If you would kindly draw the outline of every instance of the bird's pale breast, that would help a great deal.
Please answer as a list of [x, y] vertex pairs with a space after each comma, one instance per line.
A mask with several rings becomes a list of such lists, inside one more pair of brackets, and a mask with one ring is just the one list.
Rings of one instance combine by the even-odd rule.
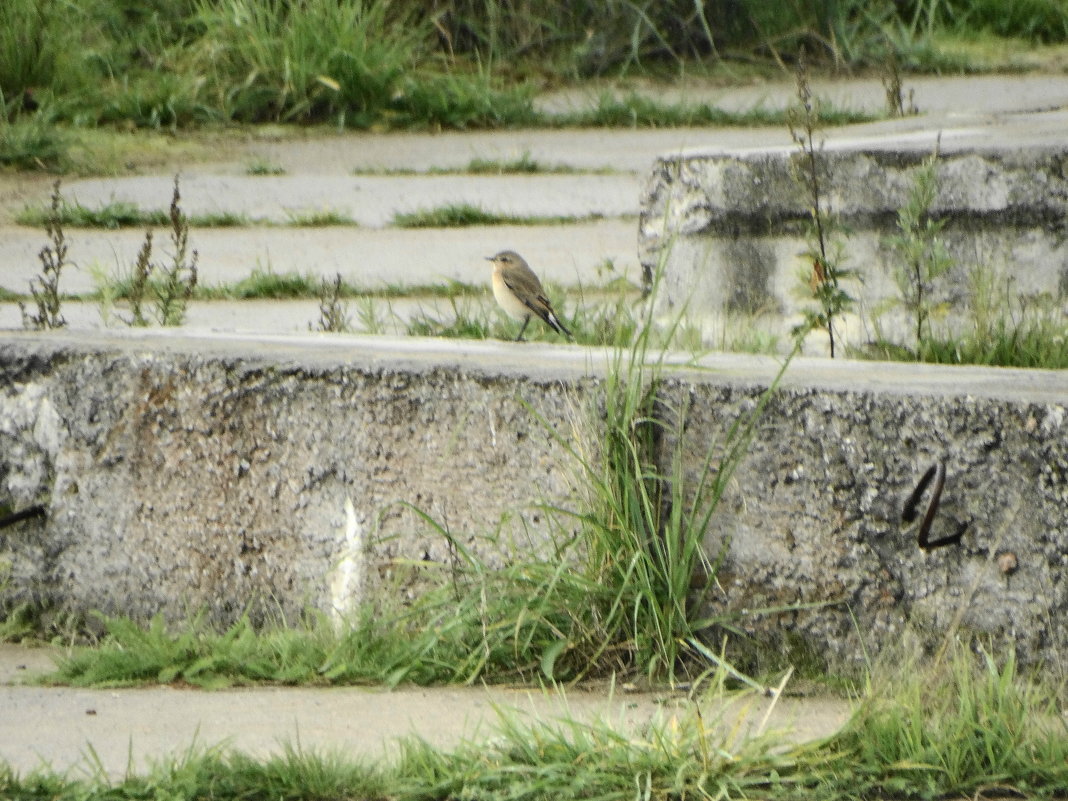
[[495, 270], [492, 276], [492, 284], [494, 296], [501, 307], [511, 316], [518, 319], [523, 319], [530, 315], [531, 311], [513, 292], [505, 283], [499, 272]]

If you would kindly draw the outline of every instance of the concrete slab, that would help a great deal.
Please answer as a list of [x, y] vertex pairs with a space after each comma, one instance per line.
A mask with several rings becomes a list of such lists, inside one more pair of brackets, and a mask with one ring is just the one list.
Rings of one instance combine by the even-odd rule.
[[[98, 767], [113, 781], [144, 771], [164, 759], [220, 745], [261, 759], [281, 752], [287, 745], [313, 752], [340, 753], [351, 759], [382, 760], [396, 755], [400, 738], [417, 736], [442, 749], [452, 749], [464, 742], [487, 742], [495, 737], [501, 713], [549, 725], [566, 719], [609, 726], [639, 738], [652, 721], [670, 726], [671, 719], [693, 714], [698, 706], [708, 727], [719, 725], [726, 742], [734, 744], [761, 731], [780, 733], [785, 743], [806, 741], [830, 735], [848, 720], [849, 703], [832, 697], [769, 699], [750, 694], [694, 704], [684, 693], [614, 692], [603, 686], [562, 691], [499, 687], [304, 688], [266, 687], [204, 691], [166, 685], [125, 690], [0, 685], [0, 760], [22, 775], [43, 768], [73, 776], [96, 776]], [[41, 650], [0, 644], [0, 680], [26, 662], [42, 668]]]
[[[637, 214], [640, 180], [629, 174], [498, 176], [441, 175], [426, 176], [341, 176], [331, 175], [259, 176], [217, 175], [193, 168], [181, 172], [182, 209], [190, 216], [226, 213], [243, 215], [257, 222], [284, 224], [309, 213], [332, 212], [351, 218], [359, 225], [377, 228], [390, 225], [395, 215], [435, 209], [454, 204], [468, 204], [496, 214], [523, 217], [614, 217]], [[138, 176], [66, 182], [63, 192], [65, 200], [97, 209], [111, 202], [128, 202], [143, 210], [167, 210], [172, 196], [172, 177]]]
[[[1064, 162], [1068, 153], [1068, 111], [1006, 116], [982, 125], [878, 133], [839, 130], [827, 137], [820, 156], [823, 211], [830, 210], [838, 228], [829, 249], [841, 244], [841, 266], [860, 275], [846, 286], [865, 314], [841, 320], [838, 332], [849, 345], [861, 346], [875, 337], [874, 328], [893, 341], [911, 342], [915, 323], [899, 300], [901, 291], [895, 277], [903, 258], [892, 242], [899, 232], [898, 211], [905, 207], [927, 156], [938, 151], [930, 213], [941, 224], [937, 239], [951, 263], [944, 276], [925, 288], [931, 306], [944, 312], [938, 323], [953, 333], [967, 329], [970, 286], [978, 269], [987, 271], [997, 286], [1011, 287], [1012, 298], [1048, 297], [1062, 303], [1068, 283], [1068, 252], [1065, 247]], [[650, 273], [658, 264], [665, 270], [658, 301], [668, 310], [687, 302], [692, 317], [708, 332], [722, 328], [729, 316], [768, 310], [767, 322], [784, 342], [813, 300], [799, 277], [813, 271], [806, 234], [812, 204], [796, 175], [797, 145], [729, 149], [709, 147], [664, 156], [657, 162], [644, 191], [638, 244], [643, 265]], [[816, 347], [827, 347], [824, 338], [813, 338]]]
[[[256, 161], [278, 166], [293, 174], [334, 175], [397, 171], [425, 172], [437, 169], [464, 170], [472, 160], [507, 162], [526, 157], [547, 169], [643, 174], [658, 155], [704, 144], [711, 136], [741, 143], [754, 134], [744, 129], [711, 130], [705, 127], [653, 129], [533, 129], [424, 133], [403, 132], [389, 133], [361, 132], [332, 133], [315, 131], [299, 136], [288, 130], [284, 138], [273, 139], [252, 138], [245, 146], [247, 157], [226, 167], [230, 174], [245, 174], [249, 163]], [[768, 128], [768, 135], [783, 132]]]
[[[545, 281], [570, 287], [597, 285], [603, 278], [597, 270], [606, 260], [613, 263], [616, 273], [640, 280], [636, 220], [611, 219], [572, 225], [548, 226], [486, 226], [440, 229], [370, 229], [351, 227], [301, 228], [241, 228], [193, 229], [190, 234], [190, 246], [199, 252], [199, 278], [204, 285], [232, 284], [258, 271], [290, 272], [331, 278], [337, 273], [354, 285], [368, 288], [397, 287], [422, 287], [454, 281], [489, 284], [490, 269], [485, 257], [507, 248], [522, 253]], [[69, 229], [69, 258], [77, 266], [64, 273], [61, 284], [64, 292], [85, 293], [95, 290], [93, 268], [110, 277], [129, 274], [144, 238], [143, 230], [131, 229], [112, 231]], [[0, 228], [0, 287], [25, 292], [30, 280], [41, 269], [37, 254], [46, 241], [42, 232], [24, 227]], [[169, 231], [156, 230], [154, 242], [161, 261], [170, 252]]]
[[[903, 76], [904, 92], [913, 92], [913, 101], [924, 116], [958, 115], [995, 115], [1024, 111], [1042, 111], [1068, 105], [1068, 75], [1025, 74], [1021, 75], [943, 76]], [[754, 109], [784, 109], [796, 101], [796, 89], [793, 80], [758, 81], [742, 86], [724, 86], [719, 82], [691, 79], [678, 83], [656, 84], [627, 83], [624, 87], [594, 84], [584, 89], [568, 89], [544, 94], [537, 100], [539, 107], [549, 112], [566, 112], [593, 106], [604, 91], [621, 97], [633, 92], [649, 94], [666, 103], [705, 103], [734, 112], [745, 112]], [[814, 95], [840, 109], [856, 110], [876, 114], [885, 111], [885, 91], [879, 79], [832, 78], [811, 80]]]
[[[181, 330], [186, 333], [205, 335], [229, 333], [254, 334], [285, 334], [308, 333], [316, 327], [321, 315], [318, 300], [239, 300], [235, 301], [200, 301], [190, 304]], [[504, 330], [518, 333], [517, 324], [505, 318], [487, 289], [486, 294], [459, 298], [455, 309], [449, 299], [430, 296], [415, 296], [399, 298], [372, 298], [344, 301], [351, 332], [404, 336], [408, 330], [408, 323], [418, 317], [447, 322], [456, 318], [457, 308], [466, 314], [500, 321]], [[106, 310], [96, 301], [64, 302], [62, 313], [69, 329], [79, 331], [124, 328], [129, 314], [124, 306]], [[21, 312], [17, 303], [0, 303], [0, 331], [20, 329], [22, 324]], [[367, 312], [374, 318], [364, 317]]]
[[[403, 601], [438, 573], [417, 566], [447, 566], [455, 556], [447, 540], [401, 501], [446, 522], [467, 549], [495, 567], [534, 554], [558, 554], [563, 530], [545, 508], [582, 510], [583, 473], [567, 452], [597, 453], [608, 351], [583, 347], [411, 338], [139, 331], [11, 334], [0, 340], [0, 375], [9, 376], [10, 390], [0, 395], [0, 488], [12, 509], [43, 503], [47, 518], [24, 522], [5, 542], [12, 575], [3, 591], [11, 602], [41, 598], [80, 614], [95, 610], [144, 618], [201, 609], [212, 620], [229, 623], [237, 615], [297, 615], [309, 605], [342, 616], [365, 602]], [[1022, 665], [1055, 664], [1068, 634], [1068, 593], [1058, 577], [1068, 564], [1068, 493], [1059, 478], [1068, 470], [1068, 378], [1061, 372], [799, 359], [792, 363], [722, 497], [705, 538], [708, 553], [725, 555], [708, 598], [719, 613], [735, 611], [748, 632], [770, 643], [788, 632], [837, 663], [857, 664], [903, 637], [931, 649], [958, 629], [1014, 649]], [[695, 365], [671, 366], [657, 385], [661, 407], [686, 416], [677, 453], [686, 479], [695, 482], [780, 368], [776, 360], [715, 354]], [[953, 547], [927, 551], [901, 510], [926, 469], [941, 462], [946, 472], [934, 533], [967, 531]], [[798, 614], [753, 616], [745, 610], [812, 605]], [[670, 425], [660, 452], [665, 472], [676, 465]], [[1007, 552], [1017, 566], [1005, 571], [997, 557]]]

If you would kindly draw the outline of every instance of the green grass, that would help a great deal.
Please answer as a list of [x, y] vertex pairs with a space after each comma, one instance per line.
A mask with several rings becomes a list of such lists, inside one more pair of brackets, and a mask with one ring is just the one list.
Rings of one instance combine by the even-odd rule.
[[[873, 6], [860, 0], [777, 3], [743, 0], [730, 8], [685, 0], [606, 4], [586, 0], [563, 7], [548, 0], [531, 0], [519, 7], [494, 0], [456, 0], [443, 14], [428, 14], [420, 2], [306, 0], [298, 6], [261, 0], [189, 0], [144, 6], [118, 0], [97, 0], [72, 5], [61, 0], [10, 0], [0, 5], [0, 102], [13, 118], [54, 120], [88, 128], [109, 124], [171, 130], [225, 122], [320, 122], [346, 128], [423, 130], [514, 127], [545, 124], [612, 125], [775, 124], [774, 113], [730, 114], [706, 107], [666, 106], [633, 98], [603, 99], [597, 111], [548, 120], [533, 108], [538, 88], [578, 82], [593, 76], [711, 76], [765, 74], [790, 63], [802, 45], [828, 70], [870, 69], [886, 61], [888, 51], [905, 69], [968, 69], [968, 57], [940, 52], [945, 35], [1012, 37], [1023, 51], [1068, 40], [1068, 12], [1058, 0], [930, 0]], [[52, 169], [64, 158], [63, 143], [40, 141], [29, 147], [0, 148], [0, 160]], [[28, 89], [41, 110], [33, 113], [22, 101]]]
[[246, 174], [252, 176], [278, 176], [283, 175], [287, 172], [284, 167], [262, 159], [253, 159], [246, 166]]
[[[72, 227], [114, 229], [133, 227], [164, 227], [170, 224], [169, 212], [165, 209], [141, 209], [135, 204], [123, 201], [112, 201], [98, 208], [91, 208], [78, 203], [65, 203], [60, 207], [59, 220], [62, 225]], [[188, 221], [191, 227], [242, 227], [250, 224], [249, 218], [229, 211], [189, 216]], [[27, 207], [16, 215], [16, 222], [21, 225], [40, 227], [45, 224], [49, 210]]]
[[999, 660], [982, 649], [977, 660], [958, 644], [947, 664], [901, 667], [886, 680], [890, 687], [867, 695], [847, 726], [824, 746], [843, 768], [843, 774], [826, 782], [842, 796], [860, 797], [882, 795], [930, 798], [972, 795], [989, 788], [1016, 795], [1062, 795], [1068, 788], [1068, 724], [1057, 703], [1065, 690], [1019, 677], [1012, 653]]
[[889, 671], [871, 675], [848, 723], [831, 738], [793, 745], [773, 734], [736, 738], [738, 721], [717, 711], [732, 697], [738, 709], [760, 701], [751, 690], [731, 693], [729, 671], [718, 667], [705, 676], [695, 705], [638, 729], [621, 728], [605, 721], [586, 723], [567, 718], [551, 723], [500, 710], [495, 727], [481, 738], [444, 751], [415, 738], [402, 741], [398, 757], [387, 762], [362, 762], [331, 752], [314, 754], [288, 745], [279, 754], [260, 760], [219, 748], [188, 751], [155, 767], [150, 773], [109, 781], [99, 774], [77, 779], [41, 769], [22, 777], [0, 765], [0, 796], [57, 801], [120, 801], [149, 798], [209, 798], [226, 801], [249, 798], [326, 799], [388, 798], [419, 801], [464, 797], [506, 801], [595, 798], [607, 801], [631, 801], [637, 790], [642, 799], [697, 798], [845, 801], [860, 798], [1062, 797], [1068, 782], [1068, 728], [1056, 702], [1065, 690], [1020, 675], [1011, 654], [999, 659], [981, 650], [977, 656], [958, 646], [945, 662], [918, 664], [905, 661]]
[[[193, 300], [254, 300], [261, 299], [294, 300], [317, 298], [321, 290], [321, 276], [293, 271], [277, 272], [271, 269], [255, 268], [249, 275], [233, 283], [212, 285], [198, 284], [194, 291]], [[435, 284], [364, 286], [343, 282], [340, 287], [340, 297], [347, 299], [454, 298], [485, 295], [487, 286], [450, 280], [445, 280]], [[83, 296], [68, 296], [72, 300], [99, 300], [105, 294], [114, 300], [127, 299], [129, 292], [129, 278], [102, 275], [96, 282], [99, 286], [90, 294]], [[9, 291], [8, 300], [24, 299], [23, 295]], [[0, 287], [0, 299], [4, 298], [4, 289]]]
[[601, 215], [570, 216], [566, 215], [554, 216], [540, 216], [536, 215], [524, 216], [504, 214], [490, 211], [476, 205], [465, 203], [459, 203], [407, 212], [395, 213], [391, 225], [401, 228], [438, 228], [495, 225], [550, 225], [574, 223], [602, 219]]
[[560, 164], [553, 165], [545, 164], [534, 159], [529, 152], [525, 152], [514, 159], [504, 160], [476, 158], [471, 159], [461, 171], [470, 174], [489, 174], [494, 175], [517, 174], [525, 175], [538, 174], [570, 174], [576, 172], [575, 168]]
[[617, 172], [611, 168], [598, 168], [592, 169], [576, 167], [561, 163], [544, 163], [533, 158], [528, 151], [513, 159], [493, 159], [473, 158], [465, 165], [453, 167], [430, 167], [424, 170], [409, 168], [357, 168], [353, 174], [360, 175], [408, 176], [417, 175], [523, 175], [546, 174], [612, 174]]
[[1068, 41], [1068, 7], [1057, 0], [1015, 0], [1007, 3], [996, 0], [948, 0], [938, 3], [928, 0], [935, 8], [936, 20], [949, 29], [961, 32], [979, 31], [1007, 38], [1016, 38], [1033, 43], [1063, 42]]
[[507, 338], [507, 324], [502, 317], [487, 309], [485, 304], [472, 302], [469, 298], [461, 296], [448, 297], [449, 311], [443, 314], [436, 307], [432, 310], [422, 309], [411, 317], [406, 325], [406, 333], [413, 336], [423, 336], [472, 339]]
[[970, 295], [963, 329], [953, 334], [937, 333], [927, 337], [919, 344], [919, 357], [924, 361], [947, 364], [974, 364], [1031, 368], [1062, 369], [1068, 367], [1068, 318], [1065, 314], [1066, 297], [1044, 294], [1026, 297], [1015, 290], [1013, 276], [1000, 276], [994, 268], [979, 266], [969, 271]]
[[71, 151], [74, 137], [59, 127], [45, 114], [9, 119], [3, 108], [3, 99], [0, 97], [0, 166], [30, 171], [63, 172], [72, 166]]
[[[161, 209], [147, 211], [141, 209], [132, 203], [121, 201], [113, 201], [99, 208], [90, 208], [78, 203], [65, 203], [61, 206], [59, 218], [62, 225], [74, 227], [116, 229], [126, 227], [162, 226], [168, 223], [167, 211]], [[27, 226], [40, 227], [44, 225], [48, 212], [43, 209], [26, 207], [15, 218], [16, 223]]]
[[344, 226], [354, 226], [359, 225], [351, 216], [333, 209], [325, 209], [312, 211], [286, 211], [288, 225], [299, 227], [321, 227]]
[[[60, 211], [60, 221], [64, 226], [114, 230], [119, 228], [165, 226], [169, 223], [169, 212], [164, 209], [143, 209], [132, 203], [123, 201], [113, 201], [97, 208], [88, 207], [78, 203], [64, 203]], [[349, 216], [335, 210], [326, 209], [317, 211], [287, 211], [287, 225], [298, 227], [356, 226], [357, 222]], [[275, 224], [259, 220], [254, 220], [241, 213], [222, 211], [189, 216], [190, 227], [204, 228], [270, 226]], [[27, 207], [16, 215], [17, 224], [38, 227], [43, 226], [48, 212], [43, 209]]]
[[[1066, 297], [1049, 293], [1026, 295], [1019, 292], [1011, 267], [997, 268], [982, 263], [968, 267], [968, 295], [958, 320], [925, 325], [922, 336], [917, 343], [914, 336], [907, 346], [881, 335], [859, 355], [883, 359], [957, 365], [965, 364], [1023, 368], [1068, 369], [1068, 318], [1065, 314]], [[873, 327], [879, 332], [877, 315]]]
[[[727, 111], [710, 105], [685, 102], [665, 103], [641, 94], [633, 93], [620, 97], [607, 93], [601, 95], [594, 108], [546, 116], [547, 124], [560, 127], [656, 128], [706, 126], [781, 126], [787, 123], [788, 110], [783, 109], [756, 108], [746, 111]], [[868, 113], [836, 108], [826, 104], [826, 108], [821, 108], [821, 123], [828, 125], [843, 125], [871, 121], [878, 118]]]

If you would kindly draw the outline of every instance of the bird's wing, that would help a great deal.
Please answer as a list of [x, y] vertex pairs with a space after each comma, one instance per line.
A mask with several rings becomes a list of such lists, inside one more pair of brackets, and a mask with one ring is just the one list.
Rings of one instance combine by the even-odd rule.
[[551, 311], [551, 306], [535, 276], [533, 282], [526, 280], [528, 276], [515, 276], [503, 275], [502, 278], [505, 284], [513, 293], [519, 299], [533, 312], [543, 318]]

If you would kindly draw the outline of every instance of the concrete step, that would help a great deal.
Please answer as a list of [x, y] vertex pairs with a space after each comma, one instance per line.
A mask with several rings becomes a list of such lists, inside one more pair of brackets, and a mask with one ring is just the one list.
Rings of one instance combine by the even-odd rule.
[[[1068, 297], [1068, 170], [1068, 111], [1006, 117], [985, 125], [861, 137], [841, 131], [817, 138], [821, 207], [825, 216], [828, 251], [841, 268], [857, 274], [842, 285], [856, 300], [856, 312], [839, 323], [851, 344], [862, 345], [875, 327], [891, 339], [909, 341], [912, 321], [902, 306], [893, 302], [902, 294], [894, 275], [904, 258], [891, 244], [898, 232], [898, 212], [905, 206], [925, 160], [937, 150], [934, 197], [929, 216], [943, 226], [937, 236], [953, 266], [927, 289], [928, 302], [951, 329], [964, 319], [973, 280], [981, 270], [999, 291], [1006, 286], [1011, 298], [1045, 297], [1056, 303]], [[809, 230], [813, 203], [798, 172], [803, 169], [798, 147], [705, 148], [660, 158], [643, 195], [639, 240], [640, 257], [647, 272], [662, 264], [665, 276], [658, 300], [666, 310], [684, 305], [704, 327], [715, 330], [732, 314], [764, 314], [784, 338], [813, 302], [804, 284], [813, 271]]]
[[565, 691], [499, 687], [402, 687], [391, 689], [360, 687], [313, 688], [275, 687], [237, 688], [209, 691], [163, 686], [128, 689], [87, 689], [8, 684], [51, 669], [52, 649], [32, 649], [0, 643], [0, 762], [24, 776], [42, 768], [74, 777], [102, 773], [113, 782], [144, 772], [168, 758], [211, 748], [237, 751], [259, 759], [281, 754], [288, 745], [307, 753], [342, 754], [350, 760], [384, 760], [397, 757], [401, 739], [417, 737], [448, 752], [464, 743], [490, 743], [498, 737], [501, 715], [549, 726], [568, 720], [596, 726], [601, 724], [633, 737], [644, 737], [650, 724], [671, 725], [671, 720], [700, 712], [706, 725], [735, 744], [760, 733], [775, 733], [785, 745], [830, 736], [847, 721], [850, 703], [826, 696], [763, 698], [742, 694], [695, 703], [683, 692], [631, 692], [599, 685]]
[[[283, 335], [121, 329], [113, 332], [10, 333], [0, 340], [0, 372], [11, 384], [0, 396], [0, 500], [17, 510], [43, 503], [47, 516], [22, 523], [7, 539], [11, 579], [0, 589], [11, 602], [35, 597], [84, 615], [96, 609], [140, 618], [202, 609], [211, 620], [229, 622], [240, 613], [296, 616], [310, 604], [326, 613], [346, 615], [365, 602], [399, 601], [420, 587], [455, 557], [446, 539], [400, 502], [408, 502], [447, 524], [468, 550], [496, 565], [514, 557], [511, 543], [521, 542], [523, 558], [556, 553], [563, 532], [544, 509], [582, 509], [583, 472], [553, 435], [580, 454], [598, 453], [606, 373], [614, 354], [594, 347], [399, 337]], [[763, 642], [789, 634], [836, 663], [859, 664], [903, 637], [932, 649], [958, 628], [1015, 650], [1021, 664], [1053, 664], [1068, 636], [1068, 591], [1057, 580], [1067, 566], [1068, 377], [1060, 372], [801, 359], [791, 363], [719, 505], [704, 540], [707, 553], [724, 555], [708, 600]], [[658, 391], [663, 408], [685, 416], [685, 436], [678, 446], [683, 475], [694, 482], [780, 370], [777, 359], [721, 355], [669, 355]], [[946, 470], [932, 540], [965, 527], [965, 536], [950, 547], [926, 549], [902, 509], [927, 470], [938, 463]], [[670, 425], [660, 452], [664, 474], [675, 475]], [[745, 611], [798, 603], [812, 607], [783, 616]]]
[[[456, 281], [489, 285], [490, 265], [484, 258], [504, 249], [520, 251], [545, 282], [571, 287], [598, 285], [604, 278], [597, 269], [609, 260], [617, 273], [639, 280], [640, 270], [635, 250], [635, 221], [611, 219], [579, 224], [552, 226], [486, 226], [440, 229], [369, 229], [352, 227], [195, 229], [190, 234], [190, 247], [197, 250], [200, 281], [206, 285], [233, 284], [259, 270], [333, 278], [338, 273], [351, 285], [371, 289], [386, 287], [424, 287]], [[95, 289], [94, 270], [113, 277], [130, 274], [145, 233], [134, 228], [115, 231], [68, 229], [69, 258], [77, 266], [64, 272], [60, 285], [64, 292], [84, 294]], [[46, 242], [43, 232], [23, 227], [0, 229], [0, 287], [24, 292], [41, 267], [36, 254]], [[157, 258], [165, 263], [170, 250], [169, 231], [156, 230], [154, 241]]]

